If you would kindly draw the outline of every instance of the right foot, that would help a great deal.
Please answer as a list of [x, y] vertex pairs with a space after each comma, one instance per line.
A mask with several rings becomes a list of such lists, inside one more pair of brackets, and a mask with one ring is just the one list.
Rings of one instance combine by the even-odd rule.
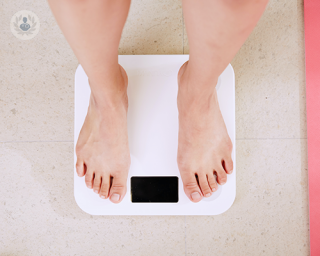
[[98, 92], [100, 100], [102, 97], [104, 101], [98, 100], [92, 92], [90, 96], [90, 101], [86, 118], [82, 128], [80, 132], [76, 147], [77, 160], [76, 167], [77, 172], [80, 177], [85, 176], [85, 182], [88, 188], [99, 194], [101, 198], [105, 199], [109, 198], [113, 203], [120, 203], [126, 193], [127, 178], [130, 165], [130, 156], [128, 143], [127, 126], [127, 112], [128, 106], [127, 89], [128, 79], [125, 71], [119, 64], [119, 73], [115, 81], [106, 81], [106, 86], [113, 88], [110, 93]]
[[225, 184], [227, 180], [227, 174], [232, 174], [233, 164], [231, 155], [233, 146], [230, 138], [220, 110], [215, 86], [219, 77], [214, 78], [209, 76], [207, 78], [204, 72], [195, 78], [188, 61], [180, 68], [178, 75], [178, 83], [179, 87], [177, 101], [178, 101], [179, 119], [178, 156], [178, 165], [183, 183], [185, 193], [192, 202], [199, 202], [203, 197], [210, 197], [218, 188], [217, 182], [221, 185]]

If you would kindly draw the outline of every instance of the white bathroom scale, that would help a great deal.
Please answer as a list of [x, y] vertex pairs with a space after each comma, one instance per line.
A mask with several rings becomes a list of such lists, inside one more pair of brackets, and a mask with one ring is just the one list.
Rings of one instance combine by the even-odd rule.
[[[129, 106], [127, 119], [131, 164], [127, 181], [127, 192], [120, 204], [115, 204], [107, 199], [102, 199], [90, 189], [86, 187], [84, 177], [79, 178], [74, 167], [74, 194], [76, 202], [82, 210], [91, 215], [218, 215], [230, 208], [234, 201], [236, 194], [235, 127], [235, 83], [233, 67], [229, 65], [220, 76], [216, 88], [220, 107], [228, 132], [233, 144], [232, 158], [234, 163], [234, 171], [228, 178], [227, 183], [221, 187], [208, 198], [204, 198], [198, 203], [191, 202], [185, 194], [177, 163], [178, 133], [177, 86], [177, 76], [180, 66], [189, 59], [189, 55], [119, 55], [119, 64], [126, 70], [128, 77], [128, 94]], [[88, 78], [80, 64], [75, 73], [75, 110], [74, 143], [75, 148], [81, 128], [84, 122], [89, 104], [90, 90]], [[74, 166], [76, 163], [76, 153], [74, 153]]]

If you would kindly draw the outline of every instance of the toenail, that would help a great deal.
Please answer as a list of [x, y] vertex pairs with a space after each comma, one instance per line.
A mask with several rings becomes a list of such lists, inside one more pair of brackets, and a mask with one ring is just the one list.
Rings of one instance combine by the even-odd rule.
[[195, 192], [191, 194], [191, 198], [194, 200], [197, 200], [201, 198], [200, 194], [197, 192]]
[[223, 185], [227, 182], [222, 182], [219, 184]]
[[211, 193], [208, 193], [204, 196], [209, 197], [211, 196]]
[[88, 188], [92, 188], [92, 186], [88, 185]]
[[94, 192], [98, 194], [98, 190], [94, 190]]
[[212, 191], [214, 192], [218, 189], [215, 188], [213, 188]]
[[102, 195], [100, 197], [103, 199], [107, 198], [106, 197]]
[[119, 201], [120, 197], [120, 195], [118, 194], [114, 194], [111, 196], [111, 200], [114, 201]]

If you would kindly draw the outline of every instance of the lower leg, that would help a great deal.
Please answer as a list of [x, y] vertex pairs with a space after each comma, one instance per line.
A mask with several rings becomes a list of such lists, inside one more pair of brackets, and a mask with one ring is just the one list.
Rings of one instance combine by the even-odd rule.
[[251, 32], [257, 23], [263, 12], [267, 4], [268, 0], [205, 0], [201, 1], [183, 0], [183, 10], [190, 49], [189, 66], [195, 76], [199, 77], [204, 75], [207, 77], [218, 77], [232, 60]]
[[210, 196], [217, 188], [217, 182], [222, 185], [227, 181], [227, 174], [232, 173], [233, 163], [231, 158], [232, 144], [227, 132], [219, 107], [215, 87], [220, 75], [230, 62], [250, 34], [266, 7], [267, 0], [204, 0], [200, 1], [188, 0], [183, 0], [183, 9], [190, 50], [189, 59], [180, 69], [178, 76], [179, 89], [178, 98], [179, 120], [179, 136], [178, 163], [186, 194], [192, 201], [197, 202], [204, 196]]
[[130, 164], [130, 157], [128, 144], [126, 119], [127, 109], [127, 79], [126, 72], [118, 63], [118, 48], [122, 32], [130, 6], [130, 0], [48, 0], [49, 4], [58, 24], [88, 77], [91, 90], [90, 102], [87, 115], [79, 136], [76, 147], [77, 161], [76, 167], [79, 177], [85, 176], [85, 181], [88, 188], [92, 189], [103, 198], [108, 198], [115, 203], [120, 202], [126, 193], [126, 184], [128, 171]]
[[101, 92], [108, 92], [113, 91], [117, 92], [118, 86], [112, 88], [112, 84], [106, 85], [106, 81], [117, 79], [120, 71], [118, 63], [118, 49], [122, 32], [128, 13], [130, 6], [130, 0], [48, 0], [48, 2], [57, 22], [69, 44], [86, 73], [89, 79], [93, 96], [102, 103], [106, 99], [100, 99]]

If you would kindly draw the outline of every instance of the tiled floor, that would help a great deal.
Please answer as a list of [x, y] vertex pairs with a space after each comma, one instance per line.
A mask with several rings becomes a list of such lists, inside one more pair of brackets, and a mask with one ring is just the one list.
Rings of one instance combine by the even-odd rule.
[[[303, 18], [303, 0], [271, 0], [265, 13], [252, 34], [232, 62], [236, 75], [237, 175], [237, 195], [234, 205], [223, 215], [203, 217], [129, 217], [90, 216], [81, 211], [74, 201], [73, 192], [73, 111], [74, 75], [78, 62], [56, 23], [46, 1], [24, 0], [3, 0], [0, 4], [0, 22], [2, 29], [0, 40], [0, 168], [1, 172], [0, 189], [0, 255], [231, 255], [242, 256], [255, 255], [279, 255], [302, 256], [309, 255], [307, 173], [307, 155], [305, 99]], [[180, 0], [133, 0], [119, 49], [119, 54], [188, 54], [188, 43], [184, 27]], [[31, 10], [39, 16], [41, 23], [40, 33], [33, 40], [23, 41], [16, 38], [10, 32], [10, 20], [13, 14], [24, 9]]]

